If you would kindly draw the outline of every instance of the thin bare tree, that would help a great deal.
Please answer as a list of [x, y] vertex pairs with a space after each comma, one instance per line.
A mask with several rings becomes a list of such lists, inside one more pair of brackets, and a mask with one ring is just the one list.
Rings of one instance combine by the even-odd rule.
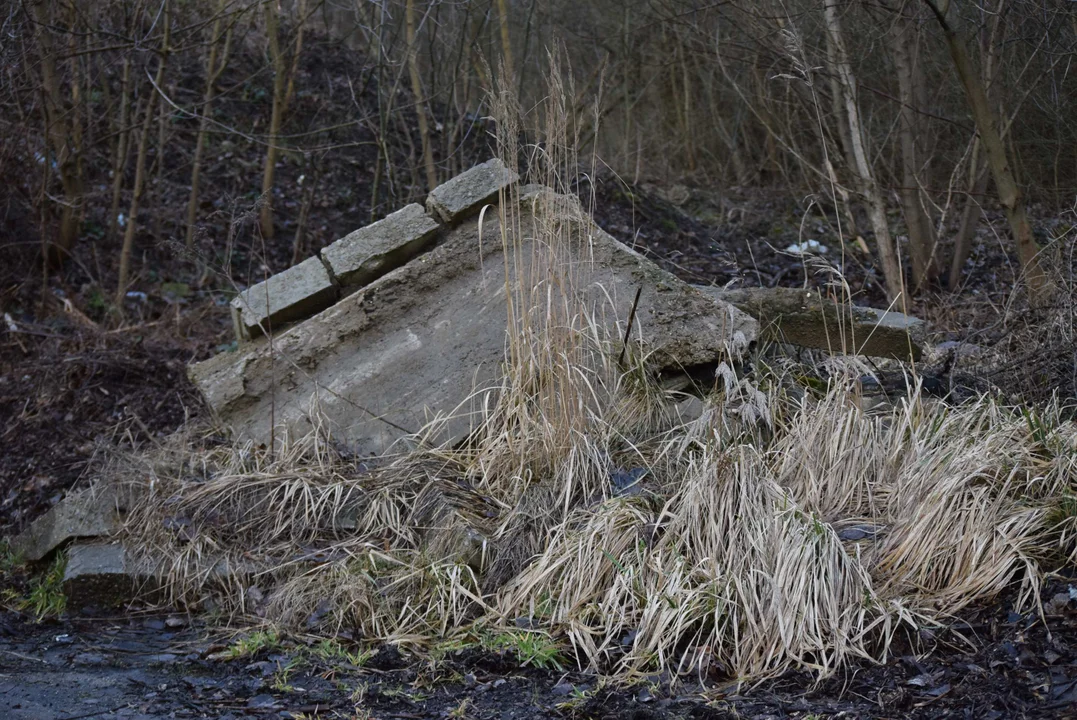
[[1001, 203], [1005, 209], [1022, 266], [1024, 277], [1034, 299], [1042, 298], [1047, 286], [1047, 278], [1039, 260], [1039, 249], [1034, 239], [1026, 208], [1022, 191], [1017, 181], [1001, 135], [1001, 124], [998, 114], [989, 102], [987, 92], [971, 58], [966, 40], [960, 28], [960, 21], [949, 0], [924, 0], [933, 13], [944, 34], [954, 69], [960, 79], [982, 143]]
[[866, 201], [870, 220], [881, 260], [888, 298], [893, 302], [898, 301], [905, 292], [900, 263], [887, 221], [886, 206], [869, 157], [865, 132], [860, 115], [856, 80], [847, 52], [837, 3], [833, 0], [826, 0], [824, 8], [827, 30], [831, 40], [833, 50], [831, 59], [832, 69], [838, 78], [848, 126], [859, 189]]

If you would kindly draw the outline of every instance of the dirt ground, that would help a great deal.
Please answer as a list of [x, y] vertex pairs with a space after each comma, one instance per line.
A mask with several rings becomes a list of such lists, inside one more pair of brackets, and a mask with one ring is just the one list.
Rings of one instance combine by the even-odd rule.
[[970, 720], [1077, 718], [1077, 589], [1070, 578], [1049, 584], [1045, 618], [1011, 612], [1007, 601], [973, 610], [944, 627], [901, 640], [892, 649], [893, 659], [884, 665], [856, 664], [821, 683], [805, 672], [792, 672], [750, 688], [715, 679], [648, 677], [629, 685], [604, 684], [588, 673], [523, 668], [513, 655], [471, 650], [450, 652], [435, 661], [384, 647], [361, 661], [317, 657], [303, 641], [287, 639], [242, 658], [222, 659], [238, 640], [183, 616], [72, 617], [35, 626], [10, 613], [0, 615], [0, 716], [12, 720], [216, 718], [395, 718], [416, 719], [599, 718], [603, 719], [694, 718], [776, 720], [780, 718], [966, 718]]

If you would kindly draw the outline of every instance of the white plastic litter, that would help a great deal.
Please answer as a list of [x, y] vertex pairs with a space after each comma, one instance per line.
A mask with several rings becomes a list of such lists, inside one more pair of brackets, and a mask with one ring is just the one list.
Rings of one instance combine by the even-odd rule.
[[801, 243], [795, 243], [788, 246], [785, 250], [790, 253], [797, 254], [810, 254], [808, 253], [824, 254], [828, 253], [828, 247], [813, 239], [809, 239]]

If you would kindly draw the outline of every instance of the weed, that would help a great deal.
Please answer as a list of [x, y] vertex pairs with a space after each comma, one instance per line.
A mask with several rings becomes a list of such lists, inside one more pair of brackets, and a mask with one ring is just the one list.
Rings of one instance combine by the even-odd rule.
[[15, 570], [22, 565], [21, 559], [10, 546], [9, 542], [5, 539], [0, 539], [0, 578], [7, 578], [14, 574]]
[[471, 699], [465, 697], [456, 707], [449, 711], [448, 717], [456, 719], [466, 718], [468, 711], [472, 705]]
[[275, 629], [255, 631], [239, 639], [225, 651], [224, 658], [228, 660], [235, 660], [249, 657], [263, 650], [272, 650], [280, 647], [281, 638]]
[[538, 631], [506, 631], [493, 636], [484, 644], [486, 649], [501, 652], [508, 651], [513, 652], [522, 666], [531, 666], [541, 669], [551, 669], [562, 670], [560, 651], [558, 646], [546, 633]]
[[370, 649], [361, 649], [349, 652], [339, 641], [332, 639], [323, 639], [314, 645], [308, 652], [315, 657], [323, 661], [338, 661], [346, 663], [357, 668], [363, 667], [370, 658], [374, 655], [374, 651]]
[[573, 687], [570, 697], [566, 700], [561, 702], [556, 705], [557, 709], [562, 711], [571, 713], [577, 710], [586, 704], [596, 693], [597, 687], [585, 690], [578, 687]]
[[0, 589], [0, 602], [7, 604], [10, 608], [21, 608], [25, 599], [15, 588], [19, 583], [24, 572], [21, 560], [11, 548], [6, 539], [0, 539]]
[[295, 671], [300, 668], [306, 666], [307, 662], [300, 656], [293, 656], [284, 666], [279, 668], [274, 674], [272, 687], [279, 692], [295, 692], [296, 688], [290, 684], [290, 678]]
[[413, 689], [407, 689], [402, 686], [383, 686], [378, 688], [378, 694], [385, 698], [390, 699], [398, 698], [412, 704], [419, 703], [425, 701], [429, 696], [422, 692]]
[[63, 582], [66, 563], [66, 557], [61, 553], [57, 553], [56, 557], [50, 566], [48, 570], [31, 582], [29, 594], [21, 604], [21, 609], [30, 612], [34, 617], [36, 622], [40, 622], [47, 618], [61, 616], [65, 609], [67, 600], [63, 590]]

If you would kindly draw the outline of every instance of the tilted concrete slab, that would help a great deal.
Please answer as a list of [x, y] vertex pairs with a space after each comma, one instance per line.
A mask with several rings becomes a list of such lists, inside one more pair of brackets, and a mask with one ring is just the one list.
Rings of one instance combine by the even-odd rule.
[[[312, 429], [311, 415], [323, 418], [334, 439], [348, 443], [359, 453], [381, 454], [406, 433], [417, 431], [436, 415], [453, 417], [431, 441], [452, 443], [470, 433], [484, 398], [473, 394], [498, 385], [506, 347], [506, 267], [497, 212], [486, 215], [480, 244], [478, 222], [472, 221], [450, 231], [437, 247], [275, 338], [272, 347], [264, 339], [189, 367], [189, 375], [220, 420], [241, 437], [268, 444], [274, 422], [276, 438], [303, 435]], [[617, 337], [626, 322], [637, 288], [643, 288], [632, 335], [643, 340], [652, 367], [673, 369], [715, 362], [722, 357], [735, 334], [740, 348], [755, 338], [758, 326], [755, 320], [720, 300], [681, 281], [608, 235], [577, 211], [566, 223], [585, 244], [575, 271], [584, 301]], [[532, 257], [535, 198], [522, 204], [519, 221], [525, 235], [521, 257]]]
[[492, 159], [453, 178], [434, 189], [427, 198], [427, 209], [434, 216], [447, 223], [455, 223], [480, 210], [484, 204], [496, 202], [501, 190], [508, 190], [519, 178], [515, 172], [506, 167], [500, 159]]
[[233, 319], [238, 339], [244, 340], [261, 336], [266, 330], [275, 333], [288, 323], [305, 318], [331, 305], [338, 297], [338, 289], [320, 258], [312, 257], [253, 286], [238, 295], [232, 302]]
[[322, 249], [321, 255], [335, 280], [346, 292], [366, 285], [392, 270], [401, 266], [425, 250], [434, 239], [440, 226], [438, 222], [428, 216], [420, 204], [411, 204], [377, 222], [353, 232]]
[[898, 312], [848, 305], [823, 298], [815, 291], [787, 288], [753, 288], [730, 290], [711, 287], [703, 289], [715, 297], [728, 302], [759, 320], [764, 335], [780, 342], [833, 352], [908, 360], [920, 360], [928, 326], [921, 320]]

